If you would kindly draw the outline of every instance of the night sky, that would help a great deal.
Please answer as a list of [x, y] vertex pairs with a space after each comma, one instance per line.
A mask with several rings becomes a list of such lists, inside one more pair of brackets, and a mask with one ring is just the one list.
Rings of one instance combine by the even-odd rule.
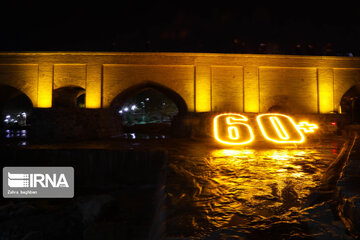
[[278, 5], [271, 4], [246, 6], [242, 5], [242, 1], [233, 2], [221, 1], [215, 5], [210, 1], [201, 3], [194, 1], [140, 2], [132, 1], [133, 3], [119, 1], [115, 4], [110, 2], [100, 1], [92, 3], [86, 1], [83, 5], [61, 2], [50, 1], [47, 6], [31, 3], [24, 5], [17, 2], [3, 5], [0, 19], [1, 29], [0, 51], [95, 51], [134, 52], [201, 52], [283, 54], [311, 55], [360, 56], [360, 7], [349, 5], [331, 5], [315, 6], [310, 3], [292, 1], [286, 4]]

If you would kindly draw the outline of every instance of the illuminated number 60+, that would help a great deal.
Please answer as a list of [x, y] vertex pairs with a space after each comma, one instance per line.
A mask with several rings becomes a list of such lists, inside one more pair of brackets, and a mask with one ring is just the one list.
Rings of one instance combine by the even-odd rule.
[[292, 119], [292, 118], [286, 115], [274, 113], [270, 113], [266, 114], [262, 114], [257, 117], [257, 121], [261, 131], [263, 135], [267, 140], [278, 143], [300, 143], [304, 142], [305, 138], [299, 128]]
[[251, 143], [254, 139], [254, 135], [251, 128], [248, 124], [244, 123], [248, 120], [245, 116], [238, 114], [228, 113], [217, 115], [214, 119], [214, 133], [216, 140], [222, 143], [230, 145], [241, 145]]

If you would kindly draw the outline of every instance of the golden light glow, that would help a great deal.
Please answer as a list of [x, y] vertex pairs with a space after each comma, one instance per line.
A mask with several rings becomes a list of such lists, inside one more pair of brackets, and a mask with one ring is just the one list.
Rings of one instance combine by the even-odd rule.
[[244, 102], [243, 104], [244, 108], [244, 112], [249, 112], [258, 113], [260, 110], [259, 80], [259, 70], [258, 66], [254, 65], [256, 66], [244, 66], [244, 97], [243, 95]]
[[195, 106], [196, 112], [210, 112], [211, 110], [211, 80], [210, 82], [211, 76], [211, 70], [210, 66], [205, 66], [199, 65], [201, 66], [196, 66], [196, 78], [195, 99]]
[[319, 111], [321, 113], [329, 113], [333, 111], [334, 111], [334, 100], [333, 102], [334, 96], [334, 73], [332, 68], [319, 68], [318, 71], [318, 81]]
[[39, 68], [38, 93], [38, 100], [37, 107], [40, 108], [50, 108], [52, 107], [52, 103], [53, 79], [53, 65], [50, 64], [48, 65], [39, 64]]
[[39, 85], [38, 94], [38, 108], [51, 108], [52, 106], [52, 86], [46, 86], [45, 84], [40, 86]]
[[[262, 114], [257, 116], [257, 121], [261, 131], [264, 137], [268, 140], [272, 142], [279, 143], [301, 143], [305, 141], [305, 137], [304, 136], [298, 127], [295, 123], [292, 118], [286, 115], [274, 113], [270, 113], [266, 114]], [[284, 134], [283, 136], [278, 127], [279, 125], [281, 129]], [[284, 135], [288, 137], [284, 139]], [[276, 124], [274, 120], [271, 119], [276, 119]], [[268, 127], [270, 126], [269, 121], [272, 127]]]
[[[296, 125], [292, 118], [284, 114], [272, 113], [268, 113], [266, 114], [261, 114], [257, 116], [257, 122], [262, 134], [266, 140], [277, 143], [302, 143], [306, 140], [301, 130], [305, 133], [311, 133], [319, 127], [315, 124], [303, 121]], [[218, 114], [214, 119], [214, 135], [216, 140], [221, 143], [229, 145], [242, 145], [250, 143], [254, 140], [254, 135], [250, 126], [244, 122], [249, 121], [244, 115], [233, 113]]]
[[101, 108], [101, 95], [99, 94], [91, 94], [91, 96], [88, 89], [85, 96], [85, 100], [86, 108]]
[[307, 122], [301, 122], [297, 125], [299, 129], [304, 130], [305, 133], [311, 133], [309, 132], [313, 133], [314, 131], [314, 129], [318, 129], [318, 126], [315, 124], [311, 124]]
[[238, 128], [231, 126], [233, 127], [228, 127], [229, 135], [230, 138], [234, 140], [236, 140], [240, 138], [239, 133], [237, 129]]
[[38, 104], [37, 108], [51, 108], [52, 106], [52, 96], [51, 92], [49, 93], [44, 92], [40, 91], [40, 89], [39, 88]]
[[[274, 127], [280, 138], [285, 140], [289, 139], [289, 137], [283, 126], [278, 118], [279, 117], [270, 117], [270, 119]], [[281, 129], [281, 131], [279, 130]], [[280, 129], [279, 128], [280, 126]]]
[[250, 143], [254, 140], [254, 135], [251, 128], [248, 124], [244, 123], [248, 120], [245, 116], [239, 114], [231, 113], [221, 114], [217, 115], [214, 119], [214, 135], [216, 140], [221, 143], [229, 145], [242, 145]]
[[[293, 198], [290, 199], [283, 197], [290, 189], [291, 193], [296, 194], [296, 200], [302, 203], [306, 200], [312, 189], [319, 184], [319, 180], [326, 169], [327, 164], [334, 160], [335, 156], [329, 155], [329, 150], [317, 148], [306, 148], [301, 150], [292, 148], [277, 148], [273, 149], [265, 148], [245, 148], [239, 147], [235, 148], [222, 145], [218, 148], [210, 151], [208, 157], [203, 160], [206, 164], [206, 171], [211, 170], [211, 176], [207, 175], [203, 175], [199, 176], [203, 182], [198, 183], [201, 187], [196, 196], [200, 199], [207, 202], [202, 205], [206, 210], [209, 206], [216, 206], [211, 209], [211, 216], [208, 211], [208, 218], [212, 224], [222, 227], [229, 222], [236, 212], [240, 212], [246, 214], [260, 216], [273, 216], [286, 206]], [[304, 204], [300, 204], [295, 206], [291, 205], [290, 208], [301, 208]], [[318, 161], [318, 154], [320, 154], [323, 161]], [[309, 171], [309, 166], [313, 167], [314, 171]], [[213, 198], [209, 198], [210, 195], [219, 197]], [[196, 169], [197, 172], [192, 172], [194, 175], [200, 171]], [[252, 129], [255, 131], [255, 124]], [[190, 164], [192, 159], [189, 159]]]

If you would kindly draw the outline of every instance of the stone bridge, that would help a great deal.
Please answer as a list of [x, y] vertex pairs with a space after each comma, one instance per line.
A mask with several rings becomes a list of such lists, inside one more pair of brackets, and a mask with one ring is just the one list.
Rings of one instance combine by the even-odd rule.
[[360, 58], [344, 57], [298, 56], [270, 55], [228, 54], [190, 53], [116, 53], [94, 52], [35, 52], [31, 53], [0, 53], [0, 85], [13, 87], [25, 94], [31, 101], [34, 108], [51, 108], [53, 104], [53, 97], [55, 92], [68, 87], [85, 91], [86, 108], [108, 108], [116, 97], [128, 95], [145, 87], [152, 87], [164, 93], [174, 100], [180, 107], [189, 112], [221, 112], [225, 111], [246, 112], [265, 112], [274, 106], [278, 106], [290, 109], [296, 113], [329, 113], [339, 111], [341, 98], [352, 87], [360, 84]]

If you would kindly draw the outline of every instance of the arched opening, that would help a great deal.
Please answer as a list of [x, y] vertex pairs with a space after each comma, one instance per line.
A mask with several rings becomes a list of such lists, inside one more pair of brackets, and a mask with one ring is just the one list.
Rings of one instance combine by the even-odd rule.
[[351, 87], [343, 96], [340, 103], [341, 109], [341, 113], [347, 115], [352, 118], [351, 119], [353, 123], [360, 123], [360, 85], [358, 85]]
[[0, 136], [1, 142], [11, 143], [15, 143], [21, 145], [25, 145], [29, 134], [30, 118], [32, 113], [33, 105], [30, 99], [24, 93], [17, 89], [13, 87], [5, 85], [0, 85], [0, 110], [1, 114], [0, 131], [1, 132]]
[[124, 131], [123, 137], [132, 139], [137, 138], [143, 138], [147, 139], [154, 138], [164, 138], [170, 133], [171, 127], [174, 123], [174, 120], [185, 114], [187, 111], [187, 107], [185, 102], [179, 94], [168, 88], [154, 83], [146, 83], [128, 89], [119, 95], [112, 101], [111, 106], [117, 118], [120, 118]]
[[286, 107], [279, 105], [274, 105], [270, 107], [267, 112], [274, 113], [289, 113], [289, 111]]
[[52, 104], [54, 108], [85, 108], [85, 89], [75, 86], [69, 86], [65, 87], [59, 88], [53, 91], [53, 102]]
[[289, 114], [300, 111], [302, 110], [300, 105], [295, 109], [293, 108], [293, 104], [291, 99], [289, 95], [279, 94], [277, 95], [275, 95], [267, 100], [265, 104], [271, 107], [267, 107], [267, 112]]

